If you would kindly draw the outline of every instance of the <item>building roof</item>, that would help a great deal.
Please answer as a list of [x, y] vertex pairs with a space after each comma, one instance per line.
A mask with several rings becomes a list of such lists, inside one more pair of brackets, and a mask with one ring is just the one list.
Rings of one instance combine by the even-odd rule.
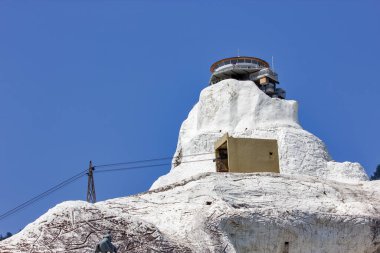
[[214, 71], [220, 63], [223, 63], [224, 61], [235, 60], [243, 60], [247, 59], [250, 60], [254, 60], [263, 64], [264, 66], [269, 68], [269, 63], [259, 58], [246, 56], [237, 56], [239, 57], [235, 57], [225, 58], [220, 60], [212, 64], [210, 68], [210, 72], [213, 73]]

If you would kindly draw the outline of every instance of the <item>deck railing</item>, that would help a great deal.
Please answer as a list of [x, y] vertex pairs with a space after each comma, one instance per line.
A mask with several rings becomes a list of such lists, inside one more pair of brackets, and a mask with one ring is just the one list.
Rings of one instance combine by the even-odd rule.
[[251, 74], [255, 77], [260, 77], [265, 75], [266, 76], [271, 76], [277, 80], [278, 80], [278, 74], [272, 70], [268, 68], [265, 68], [253, 74]]
[[214, 73], [218, 73], [223, 71], [230, 70], [237, 68], [242, 69], [260, 69], [265, 67], [258, 64], [250, 64], [238, 63], [236, 64], [229, 64], [221, 66], [215, 69]]

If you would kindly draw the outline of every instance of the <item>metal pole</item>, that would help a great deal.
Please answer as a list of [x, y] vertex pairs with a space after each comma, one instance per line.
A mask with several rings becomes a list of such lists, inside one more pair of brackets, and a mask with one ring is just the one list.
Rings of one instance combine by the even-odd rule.
[[90, 161], [89, 164], [89, 169], [87, 174], [88, 176], [88, 181], [87, 198], [87, 202], [91, 203], [95, 203], [96, 201], [95, 185], [94, 180], [93, 174], [94, 168], [92, 164], [92, 161]]

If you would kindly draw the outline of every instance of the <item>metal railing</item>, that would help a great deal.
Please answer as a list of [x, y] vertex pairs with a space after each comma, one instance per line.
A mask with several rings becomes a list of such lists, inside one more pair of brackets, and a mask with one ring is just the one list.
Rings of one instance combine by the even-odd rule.
[[216, 74], [224, 71], [236, 69], [255, 69], [257, 70], [262, 68], [265, 67], [258, 64], [243, 64], [227, 64], [229, 65], [224, 65], [219, 67], [214, 70], [214, 74]]
[[226, 61], [222, 62], [215, 66], [214, 71], [214, 72], [218, 70], [217, 69], [227, 65], [239, 65], [237, 66], [246, 65], [252, 65], [256, 66], [260, 68], [266, 68], [267, 66], [263, 64], [260, 64], [260, 62], [252, 60], [251, 61], [245, 60], [247, 61], [241, 60], [228, 60], [230, 61]]
[[251, 74], [251, 78], [254, 78], [256, 80], [262, 77], [263, 76], [268, 76], [276, 80], [277, 82], [278, 80], [278, 74], [272, 70], [268, 68], [263, 68], [265, 69], [262, 69], [256, 73]]

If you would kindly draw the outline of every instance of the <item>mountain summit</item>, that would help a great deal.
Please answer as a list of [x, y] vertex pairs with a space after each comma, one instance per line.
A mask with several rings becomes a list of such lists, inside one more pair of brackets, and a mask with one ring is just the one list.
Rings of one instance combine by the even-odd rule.
[[[380, 181], [370, 181], [359, 163], [339, 163], [332, 160], [322, 141], [302, 128], [298, 121], [297, 102], [268, 96], [251, 80], [224, 79], [209, 86], [201, 92], [199, 101], [190, 112], [188, 117], [182, 124], [171, 171], [157, 180], [148, 192], [91, 204], [83, 201], [70, 201], [62, 203], [53, 208], [12, 237], [0, 242], [0, 252], [92, 252], [105, 233], [110, 233], [119, 252], [174, 252], [285, 253], [297, 252], [330, 253], [375, 253], [380, 252]], [[225, 134], [233, 137], [277, 140], [280, 173], [222, 173], [216, 172], [214, 143]]]
[[240, 81], [233, 79], [227, 79], [207, 87], [201, 92], [199, 101], [190, 112], [187, 119], [183, 123], [180, 130], [177, 148], [170, 173], [160, 178], [153, 184], [152, 189], [184, 179], [202, 172], [215, 172], [215, 164], [211, 159], [215, 157], [214, 150], [214, 142], [226, 133], [234, 137], [273, 139], [278, 140], [280, 170], [280, 174], [313, 176], [325, 179], [331, 179], [344, 182], [353, 182], [366, 181], [368, 177], [360, 164], [348, 162], [339, 163], [332, 160], [323, 142], [317, 137], [302, 129], [298, 121], [298, 105], [296, 101], [273, 98], [268, 96], [258, 88], [253, 81]]

